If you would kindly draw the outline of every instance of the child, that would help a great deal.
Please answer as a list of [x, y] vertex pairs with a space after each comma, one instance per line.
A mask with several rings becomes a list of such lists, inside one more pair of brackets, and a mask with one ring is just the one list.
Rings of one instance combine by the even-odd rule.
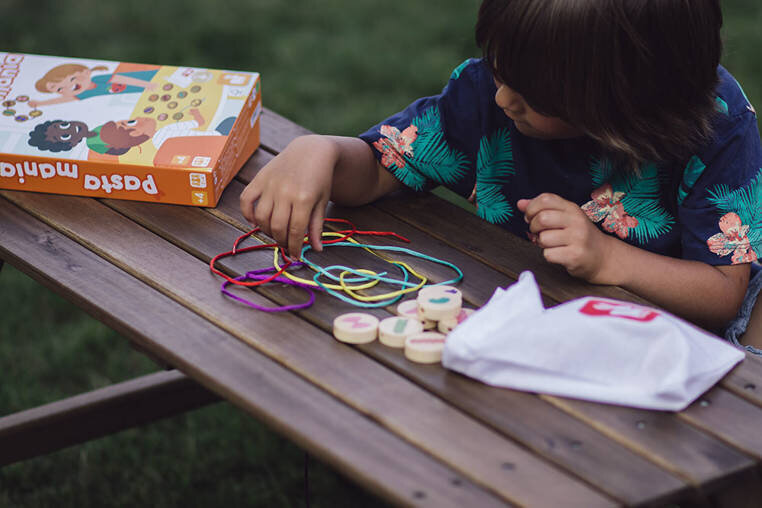
[[720, 330], [736, 315], [747, 288], [751, 264], [761, 251], [762, 219], [757, 213], [757, 197], [762, 189], [762, 153], [755, 113], [734, 78], [719, 65], [721, 14], [718, 0], [632, 0], [624, 2], [605, 0], [483, 0], [475, 33], [485, 58], [461, 63], [440, 95], [423, 98], [356, 138], [309, 136], [296, 139], [258, 174], [241, 195], [241, 209], [247, 220], [260, 226], [293, 256], [298, 256], [305, 229], [315, 250], [320, 250], [320, 231], [328, 199], [343, 205], [363, 205], [404, 186], [423, 191], [440, 184], [474, 200], [480, 217], [534, 240], [549, 262], [562, 265], [571, 274], [592, 283], [620, 285], [662, 307], [710, 329]]
[[43, 151], [47, 150], [54, 152], [69, 151], [84, 139], [91, 137], [96, 136], [95, 132], [89, 130], [88, 126], [84, 122], [72, 120], [73, 121], [56, 120], [45, 122], [36, 126], [29, 134], [28, 145], [34, 146]]
[[146, 89], [152, 90], [159, 85], [150, 82], [157, 70], [149, 70], [126, 72], [122, 72], [92, 76], [93, 71], [107, 70], [106, 66], [96, 66], [91, 69], [83, 65], [75, 64], [64, 64], [51, 69], [35, 84], [35, 88], [42, 93], [56, 93], [59, 97], [42, 101], [31, 100], [28, 104], [33, 108], [46, 105], [56, 104], [86, 99], [95, 96], [122, 93], [138, 93]]

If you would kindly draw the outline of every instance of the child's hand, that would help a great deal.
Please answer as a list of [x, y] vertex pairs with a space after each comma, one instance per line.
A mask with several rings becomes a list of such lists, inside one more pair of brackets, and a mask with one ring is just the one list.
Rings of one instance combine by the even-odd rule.
[[531, 232], [536, 235], [536, 244], [543, 249], [543, 254], [547, 261], [562, 265], [572, 275], [596, 284], [616, 284], [616, 267], [611, 255], [611, 242], [617, 240], [600, 231], [589, 219], [581, 208], [573, 202], [566, 200], [555, 194], [545, 193], [531, 199], [522, 199], [517, 202], [518, 209], [524, 213]]
[[309, 230], [310, 243], [316, 251], [322, 251], [321, 236], [325, 211], [330, 195], [334, 169], [338, 155], [332, 144], [318, 136], [308, 136], [295, 139], [288, 147], [264, 167], [244, 190], [240, 197], [241, 210], [245, 218], [275, 240], [292, 258], [299, 259], [301, 252], [305, 231]]
[[199, 127], [200, 127], [205, 123], [205, 119], [197, 108], [191, 108], [189, 112], [195, 121], [198, 123]]

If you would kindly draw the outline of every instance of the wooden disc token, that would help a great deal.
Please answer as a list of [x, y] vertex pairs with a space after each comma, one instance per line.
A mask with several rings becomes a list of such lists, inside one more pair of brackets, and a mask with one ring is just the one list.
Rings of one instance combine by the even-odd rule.
[[414, 318], [421, 322], [424, 330], [429, 330], [436, 327], [436, 322], [431, 320], [425, 319], [421, 314], [416, 300], [406, 300], [397, 305], [397, 314], [400, 316]]
[[417, 316], [423, 325], [424, 330], [431, 330], [437, 327], [437, 321], [425, 318], [423, 315], [422, 309], [418, 306], [417, 312]]
[[384, 319], [380, 322], [378, 333], [380, 342], [387, 346], [397, 348], [404, 348], [406, 337], [423, 332], [423, 324], [415, 317], [392, 316]]
[[445, 335], [435, 332], [424, 332], [407, 337], [404, 351], [405, 357], [414, 362], [419, 363], [437, 363], [441, 361], [443, 351], [446, 338]]
[[405, 300], [397, 305], [396, 311], [399, 316], [417, 318], [418, 314], [418, 305], [416, 300]]
[[430, 286], [422, 289], [418, 292], [417, 301], [422, 313], [425, 318], [437, 321], [452, 317], [456, 317], [460, 311], [462, 304], [462, 297], [461, 293], [458, 289], [451, 286]]
[[446, 334], [450, 333], [455, 327], [464, 321], [472, 314], [476, 311], [468, 308], [462, 308], [460, 312], [457, 316], [453, 318], [449, 318], [442, 320], [437, 323], [437, 327], [440, 333]]
[[378, 332], [379, 322], [378, 318], [370, 314], [359, 312], [341, 314], [333, 320], [333, 333], [335, 338], [343, 342], [355, 344], [360, 344], [372, 342], [376, 337]]

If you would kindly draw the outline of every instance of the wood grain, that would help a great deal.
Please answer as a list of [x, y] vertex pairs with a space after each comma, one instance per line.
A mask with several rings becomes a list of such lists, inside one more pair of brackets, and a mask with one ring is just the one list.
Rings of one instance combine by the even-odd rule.
[[[500, 501], [448, 467], [383, 429], [365, 416], [350, 408], [289, 370], [273, 362], [191, 311], [112, 265], [86, 248], [27, 215], [4, 199], [0, 199], [0, 255], [15, 266], [59, 292], [121, 333], [169, 361], [212, 391], [234, 403], [371, 490], [398, 504], [437, 506], [503, 506], [506, 501]], [[102, 221], [104, 216], [92, 216], [90, 223]], [[70, 198], [69, 205], [77, 205], [77, 198]], [[94, 200], [80, 200], [99, 206]]]
[[[291, 314], [274, 315], [254, 312], [239, 305], [232, 305], [220, 295], [218, 279], [210, 274], [206, 265], [188, 253], [165, 242], [134, 222], [93, 200], [63, 196], [41, 196], [36, 194], [3, 192], [6, 197], [107, 259], [229, 333], [325, 390], [388, 429], [424, 450], [462, 475], [500, 495], [503, 499], [520, 504], [557, 503], [564, 499], [578, 499], [593, 505], [608, 505], [610, 501], [509, 441], [388, 370], [352, 348], [337, 342], [329, 335]], [[170, 212], [164, 205], [159, 212], [152, 204], [119, 201], [122, 210], [139, 207], [157, 220]], [[653, 478], [660, 491], [671, 492], [681, 485], [675, 478], [663, 488], [658, 480], [671, 477], [662, 475]], [[196, 369], [207, 370], [206, 358], [199, 354], [194, 357]], [[200, 225], [194, 222], [178, 232], [196, 232]], [[252, 291], [251, 299], [261, 304], [272, 304]], [[226, 234], [225, 245], [215, 251], [220, 252], [236, 234]], [[515, 468], [508, 470], [501, 468], [504, 463], [514, 464]], [[545, 482], [552, 478], [553, 488], [548, 488]], [[468, 434], [469, 440], [456, 439]], [[228, 226], [218, 221], [220, 229]]]
[[0, 466], [58, 450], [62, 448], [194, 409], [221, 399], [175, 369], [167, 372], [158, 372], [13, 414], [0, 418]]
[[[541, 455], [555, 461], [611, 494], [637, 503], [644, 492], [657, 497], [661, 488], [667, 491], [675, 487], [674, 480], [643, 460], [574, 419], [569, 417], [533, 396], [505, 390], [490, 389], [456, 374], [448, 373], [450, 381], [446, 388], [440, 384], [442, 368], [428, 369], [411, 364], [396, 350], [391, 350], [378, 343], [358, 348], [452, 403], [478, 416]], [[148, 214], [140, 204], [110, 200], [108, 204], [176, 244], [185, 246], [195, 240], [196, 234], [187, 237], [174, 232], [173, 223], [191, 221], [189, 217], [167, 221], [167, 214]], [[336, 301], [332, 299], [318, 299], [316, 305], [300, 314], [324, 329], [330, 330], [332, 318], [337, 315]], [[206, 226], [200, 226], [192, 230], [203, 232], [204, 244], [216, 237], [218, 242], [225, 242], [225, 234], [219, 226], [216, 233]], [[513, 417], [494, 408], [504, 402], [514, 407], [521, 418]], [[231, 194], [226, 194], [215, 215], [233, 206]], [[270, 262], [266, 255], [260, 262], [251, 258], [249, 267]], [[462, 385], [470, 386], [472, 390], [463, 390], [462, 395], [453, 388]], [[274, 299], [279, 298], [264, 287], [260, 292]], [[633, 478], [643, 478], [643, 484], [634, 483]], [[235, 234], [228, 234], [228, 238], [234, 238]], [[329, 258], [331, 264], [337, 260]], [[577, 443], [585, 443], [583, 448]], [[211, 252], [204, 259], [211, 257]]]

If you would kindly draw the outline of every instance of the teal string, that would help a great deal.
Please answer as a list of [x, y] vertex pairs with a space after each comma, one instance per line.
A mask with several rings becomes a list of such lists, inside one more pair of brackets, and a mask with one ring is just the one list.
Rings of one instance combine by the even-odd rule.
[[[386, 272], [374, 275], [362, 273], [355, 269], [339, 265], [334, 265], [324, 268], [308, 260], [305, 254], [311, 249], [311, 245], [304, 244], [301, 254], [302, 261], [317, 271], [313, 278], [314, 282], [321, 288], [338, 299], [359, 307], [368, 308], [384, 307], [396, 303], [405, 295], [399, 295], [383, 301], [375, 302], [361, 302], [329, 288], [320, 282], [320, 277], [325, 276], [335, 281], [340, 281], [340, 278], [330, 273], [331, 270], [339, 270], [346, 271], [365, 279], [366, 281], [372, 279], [405, 287], [414, 287], [418, 284], [408, 282], [409, 272], [400, 264], [392, 263], [403, 272], [404, 280], [394, 279], [384, 276]], [[427, 284], [421, 287], [426, 287], [455, 284], [464, 278], [462, 272], [455, 264], [403, 247], [373, 245], [350, 242], [338, 242], [327, 245], [336, 246], [343, 246], [365, 248], [373, 250], [382, 250], [400, 252], [422, 259], [449, 267], [457, 273], [456, 277], [449, 280], [433, 284]]]

